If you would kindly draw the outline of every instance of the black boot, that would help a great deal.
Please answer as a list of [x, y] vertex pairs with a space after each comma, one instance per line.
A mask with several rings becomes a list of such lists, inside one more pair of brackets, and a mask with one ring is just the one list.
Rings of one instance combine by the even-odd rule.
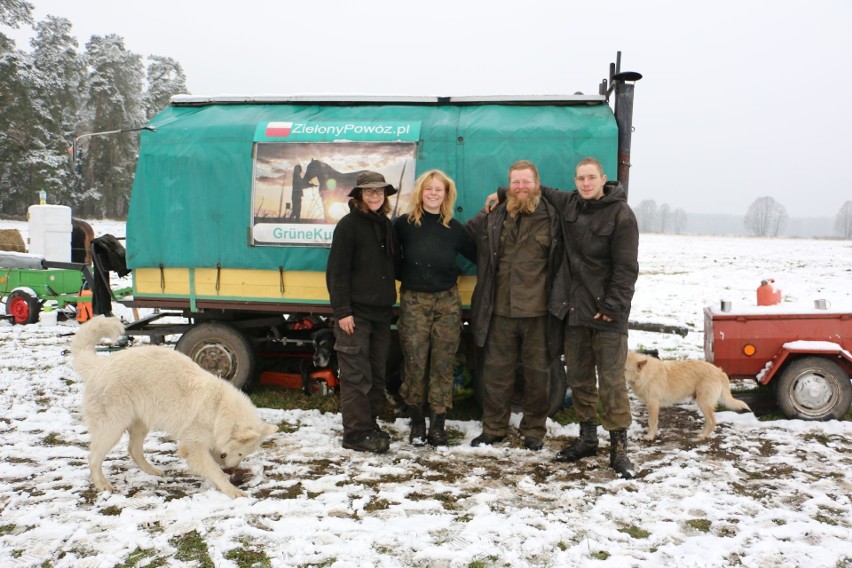
[[633, 471], [633, 466], [626, 454], [626, 449], [627, 433], [626, 429], [614, 430], [610, 432], [610, 440], [611, 444], [610, 453], [610, 465], [621, 478], [628, 479], [634, 478]]
[[422, 406], [420, 405], [409, 405], [410, 429], [409, 442], [416, 445], [422, 445], [426, 443], [426, 430], [425, 419]]
[[377, 416], [372, 416], [372, 429], [376, 434], [378, 436], [388, 440], [390, 439], [390, 435], [386, 431], [382, 430], [377, 420]]
[[443, 446], [448, 446], [448, 441], [445, 430], [445, 414], [436, 414], [433, 410], [430, 414], [430, 425], [428, 435], [428, 442], [432, 447]]
[[390, 444], [389, 439], [380, 435], [374, 430], [368, 430], [344, 435], [342, 444], [344, 448], [362, 452], [383, 453], [388, 450]]
[[566, 462], [575, 462], [585, 457], [597, 455], [598, 443], [597, 430], [598, 424], [593, 422], [580, 422], [580, 433], [579, 437], [575, 439], [573, 443], [567, 446], [557, 454], [556, 460]]

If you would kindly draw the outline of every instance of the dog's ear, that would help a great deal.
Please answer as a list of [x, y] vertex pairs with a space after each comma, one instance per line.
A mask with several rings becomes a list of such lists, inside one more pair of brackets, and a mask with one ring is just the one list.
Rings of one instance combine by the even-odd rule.
[[637, 362], [637, 368], [641, 371], [648, 362], [648, 358], [642, 358], [644, 359], [639, 359]]
[[235, 441], [240, 444], [248, 444], [253, 442], [257, 440], [261, 437], [261, 434], [249, 426], [238, 430], [234, 437]]

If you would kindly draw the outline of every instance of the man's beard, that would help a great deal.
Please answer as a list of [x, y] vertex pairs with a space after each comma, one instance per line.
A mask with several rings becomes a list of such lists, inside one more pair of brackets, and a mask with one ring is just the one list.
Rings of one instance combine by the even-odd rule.
[[539, 191], [535, 193], [530, 193], [527, 199], [523, 200], [518, 199], [514, 194], [510, 193], [507, 196], [507, 204], [506, 202], [507, 211], [510, 216], [514, 217], [518, 214], [530, 214], [536, 211], [539, 204], [541, 195]]

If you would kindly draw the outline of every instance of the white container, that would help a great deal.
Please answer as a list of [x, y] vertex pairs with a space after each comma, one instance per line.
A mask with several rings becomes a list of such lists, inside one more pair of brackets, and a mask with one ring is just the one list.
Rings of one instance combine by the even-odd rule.
[[71, 262], [72, 213], [70, 207], [58, 205], [33, 205], [28, 208], [29, 236], [29, 253], [41, 256], [46, 260], [61, 262]]
[[50, 327], [58, 325], [58, 311], [49, 306], [43, 306], [43, 308], [39, 315], [39, 325], [42, 327]]

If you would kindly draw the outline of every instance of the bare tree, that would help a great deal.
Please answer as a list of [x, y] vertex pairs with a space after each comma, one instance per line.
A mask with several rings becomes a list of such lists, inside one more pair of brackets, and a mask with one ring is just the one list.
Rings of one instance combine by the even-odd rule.
[[685, 230], [687, 223], [687, 214], [681, 207], [673, 211], [673, 219], [672, 223], [673, 227], [673, 232], [676, 234], [681, 234]]
[[660, 233], [668, 233], [671, 223], [671, 212], [670, 207], [666, 202], [660, 205], [657, 211], [657, 222]]
[[656, 228], [657, 207], [654, 200], [643, 200], [638, 205], [635, 210], [638, 226], [640, 232], [653, 232]]
[[785, 227], [788, 217], [785, 207], [777, 202], [770, 196], [767, 196], [756, 199], [750, 206], [746, 213], [744, 221], [744, 225], [747, 230], [752, 236], [769, 237], [777, 237]]
[[838, 212], [835, 219], [835, 231], [841, 238], [848, 239], [852, 238], [852, 201], [846, 201], [841, 207]]

